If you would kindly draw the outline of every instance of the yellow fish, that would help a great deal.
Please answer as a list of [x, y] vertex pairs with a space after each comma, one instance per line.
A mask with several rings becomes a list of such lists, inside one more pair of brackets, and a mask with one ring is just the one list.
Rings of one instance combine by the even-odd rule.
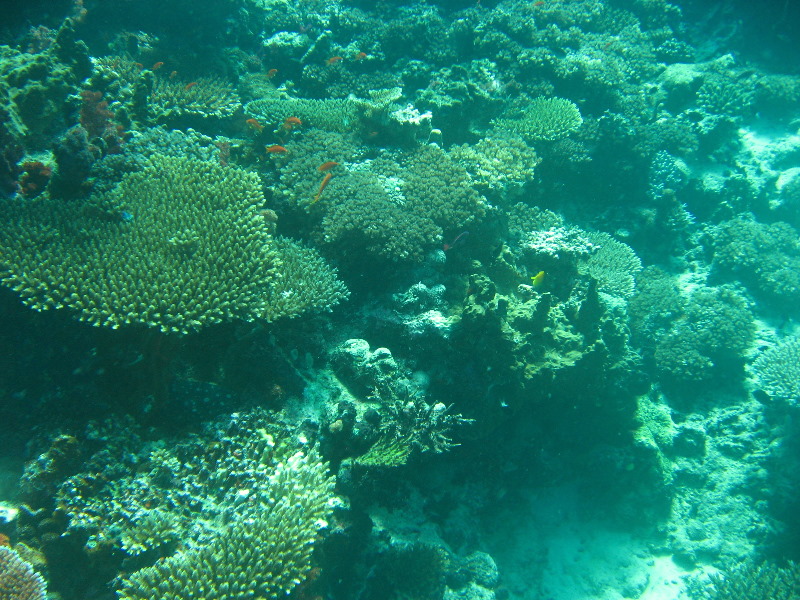
[[544, 281], [545, 275], [545, 271], [539, 271], [536, 275], [531, 277], [533, 287], [538, 288], [542, 286]]

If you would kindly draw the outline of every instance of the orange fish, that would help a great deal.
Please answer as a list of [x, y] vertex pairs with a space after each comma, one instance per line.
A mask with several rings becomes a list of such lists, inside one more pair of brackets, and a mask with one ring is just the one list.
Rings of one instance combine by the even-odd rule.
[[302, 126], [302, 122], [299, 118], [295, 117], [288, 117], [284, 122], [283, 127], [288, 130], [291, 130], [295, 126]]
[[334, 56], [327, 59], [326, 64], [329, 65], [333, 65], [337, 63], [342, 60], [343, 60], [343, 57], [339, 56]]
[[191, 89], [199, 83], [195, 81], [189, 83], [183, 88], [187, 91]]
[[139, 70], [142, 70], [144, 67], [145, 66], [141, 63], [138, 62], [134, 63], [135, 67]]
[[264, 130], [264, 126], [263, 125], [259, 123], [259, 121], [254, 118], [249, 118], [245, 121], [247, 125], [248, 125], [254, 130], [260, 133]]
[[161, 68], [164, 64], [163, 60], [158, 62], [154, 63], [152, 67], [151, 68], [152, 71], [155, 71]]
[[323, 191], [328, 184], [332, 177], [332, 173], [328, 172], [324, 177], [320, 185], [319, 189], [312, 202], [312, 204], [317, 202], [320, 198]]
[[534, 5], [532, 6], [536, 7], [544, 5], [546, 3], [542, 0], [538, 0], [532, 4]]
[[278, 72], [278, 69], [276, 68], [272, 68], [267, 71], [267, 77], [271, 79], [272, 78], [276, 76]]
[[361, 51], [356, 54], [354, 58], [356, 60], [362, 60], [366, 58], [367, 58], [368, 55], [365, 52]]
[[288, 153], [288, 150], [283, 146], [275, 144], [275, 145], [268, 146], [265, 148], [267, 153], [274, 154], [283, 154]]
[[339, 163], [334, 161], [328, 161], [320, 165], [317, 169], [318, 171], [323, 172], [327, 171], [333, 168], [334, 167], [339, 165]]
[[177, 75], [177, 71], [173, 70], [170, 74], [169, 77], [170, 79], [174, 79]]

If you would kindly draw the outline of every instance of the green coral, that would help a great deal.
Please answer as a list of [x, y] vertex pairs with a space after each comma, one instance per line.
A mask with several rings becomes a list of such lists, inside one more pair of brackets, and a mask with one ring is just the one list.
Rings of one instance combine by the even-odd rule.
[[630, 298], [635, 293], [636, 283], [636, 276], [642, 268], [641, 261], [631, 247], [615, 239], [607, 233], [587, 231], [586, 236], [592, 244], [596, 247], [590, 255], [579, 264], [579, 272], [588, 274], [598, 281], [598, 290], [607, 294], [623, 298]]
[[503, 198], [534, 180], [535, 168], [541, 162], [535, 151], [520, 136], [499, 131], [495, 131], [473, 145], [466, 144], [452, 147], [449, 151], [450, 157], [467, 171], [475, 188], [483, 192], [494, 192]]
[[311, 99], [280, 97], [270, 97], [251, 101], [245, 105], [245, 114], [260, 121], [267, 127], [278, 128], [283, 124], [286, 118], [293, 117], [300, 118], [305, 127], [311, 127], [335, 132], [348, 133], [352, 132], [359, 119], [359, 106], [353, 99], [338, 99], [334, 98], [320, 99]]
[[264, 294], [272, 279], [276, 258], [265, 221], [258, 211], [264, 201], [259, 178], [254, 174], [201, 161], [155, 155], [144, 170], [127, 175], [115, 189], [86, 204], [49, 199], [36, 202], [4, 202], [0, 235], [2, 282], [19, 293], [24, 303], [35, 309], [70, 308], [82, 322], [114, 328], [134, 324], [184, 334], [214, 323], [236, 319], [254, 319], [265, 311]]
[[757, 357], [752, 366], [757, 382], [761, 389], [772, 397], [788, 399], [800, 402], [800, 338], [793, 338], [783, 342], [764, 351]]
[[336, 276], [336, 271], [327, 264], [317, 250], [289, 238], [277, 237], [273, 241], [273, 247], [277, 255], [280, 266], [267, 293], [267, 299], [263, 310], [259, 316], [269, 322], [282, 317], [293, 317], [305, 312], [315, 310], [329, 310], [336, 304], [346, 299], [349, 295], [347, 288]]
[[679, 317], [683, 318], [686, 300], [681, 294], [674, 277], [658, 267], [650, 266], [640, 271], [636, 278], [636, 293], [628, 302], [628, 313], [635, 342], [650, 349], [655, 341], [666, 334]]
[[[288, 157], [282, 165], [279, 193], [292, 204], [300, 206], [313, 224], [313, 233], [320, 244], [345, 245], [350, 253], [358, 250], [399, 262], [420, 260], [442, 242], [445, 233], [455, 235], [486, 215], [487, 205], [470, 186], [466, 171], [449, 159], [446, 153], [435, 145], [423, 146], [409, 152], [388, 153], [378, 158], [364, 160], [364, 151], [339, 135], [310, 131], [287, 144]], [[323, 191], [317, 196], [323, 176], [318, 170], [319, 165], [330, 160], [340, 163], [330, 171], [331, 177]]]
[[752, 310], [746, 299], [733, 288], [722, 286], [717, 288], [699, 287], [692, 292], [685, 305], [685, 313], [675, 322], [670, 330], [656, 342], [654, 357], [663, 377], [684, 383], [707, 380], [727, 370], [733, 365], [742, 364], [745, 351], [752, 345], [756, 333]]
[[327, 472], [327, 467], [314, 450], [299, 450], [284, 457], [264, 455], [258, 465], [264, 480], [261, 490], [245, 490], [254, 493], [252, 508], [241, 508], [232, 524], [221, 529], [218, 535], [207, 544], [180, 552], [134, 573], [124, 581], [119, 595], [122, 600], [165, 600], [247, 598], [279, 598], [287, 596], [306, 577], [311, 566], [311, 554], [320, 529], [326, 527], [334, 504], [333, 479]]
[[522, 112], [514, 118], [504, 118], [495, 120], [494, 125], [498, 129], [519, 134], [528, 141], [533, 142], [543, 140], [552, 141], [564, 138], [579, 128], [583, 121], [578, 107], [572, 102], [563, 98], [553, 97], [549, 98], [537, 97], [529, 102]]
[[800, 237], [796, 229], [783, 222], [767, 224], [757, 222], [750, 216], [743, 216], [722, 223], [710, 229], [713, 252], [712, 274], [741, 281], [754, 295], [772, 302], [792, 305], [800, 299]]
[[200, 77], [191, 82], [175, 80], [162, 76], [155, 77], [148, 103], [150, 117], [156, 124], [171, 123], [182, 123], [194, 119], [224, 119], [232, 116], [242, 109], [238, 95], [227, 82], [217, 77]]
[[790, 561], [784, 568], [769, 562], [758, 563], [751, 560], [738, 566], [711, 576], [711, 587], [704, 588], [696, 583], [692, 585], [691, 597], [695, 600], [794, 600], [800, 595], [800, 566]]

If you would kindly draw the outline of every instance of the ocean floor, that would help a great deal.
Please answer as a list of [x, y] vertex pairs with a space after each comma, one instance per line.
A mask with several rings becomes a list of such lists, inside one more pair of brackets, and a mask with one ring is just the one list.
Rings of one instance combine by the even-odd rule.
[[684, 579], [689, 573], [674, 563], [670, 556], [657, 555], [657, 540], [636, 537], [616, 524], [584, 516], [585, 511], [575, 489], [566, 487], [537, 490], [531, 497], [527, 507], [520, 506], [510, 507], [498, 517], [493, 533], [488, 536], [487, 542], [503, 576], [503, 582], [513, 598], [521, 600], [682, 600], [687, 598]]

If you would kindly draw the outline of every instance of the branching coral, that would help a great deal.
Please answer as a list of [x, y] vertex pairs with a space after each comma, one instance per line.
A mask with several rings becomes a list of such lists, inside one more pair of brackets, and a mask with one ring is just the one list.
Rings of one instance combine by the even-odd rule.
[[535, 167], [541, 162], [534, 149], [517, 135], [496, 131], [492, 134], [482, 139], [474, 145], [455, 146], [449, 150], [450, 157], [457, 163], [465, 168], [476, 189], [494, 192], [504, 199], [510, 194], [534, 179]]
[[723, 286], [716, 288], [702, 287], [693, 291], [685, 305], [685, 318], [677, 320], [666, 334], [656, 342], [655, 359], [663, 377], [682, 383], [707, 380], [722, 373], [724, 368], [730, 369], [735, 365], [742, 365], [745, 352], [753, 342], [755, 331], [752, 309], [746, 299], [733, 288]]
[[245, 105], [245, 113], [250, 117], [256, 118], [266, 126], [277, 128], [289, 117], [296, 117], [302, 120], [306, 126], [331, 131], [346, 133], [352, 132], [358, 120], [358, 104], [351, 99], [310, 99], [275, 97], [271, 97], [251, 101]]
[[330, 310], [332, 306], [346, 299], [349, 295], [347, 288], [336, 276], [336, 271], [329, 266], [315, 249], [288, 238], [278, 237], [273, 240], [273, 247], [278, 257], [281, 266], [268, 291], [264, 311], [258, 316], [268, 321], [283, 317], [293, 317], [310, 310]]
[[45, 600], [47, 596], [46, 591], [46, 585], [41, 575], [35, 572], [31, 564], [26, 561], [12, 548], [5, 546], [0, 546], [0, 600]]
[[586, 236], [596, 248], [579, 266], [579, 271], [588, 274], [598, 281], [599, 291], [615, 296], [629, 299], [635, 292], [635, 277], [642, 267], [640, 260], [633, 249], [604, 232], [586, 232]]
[[800, 403], [800, 338], [792, 338], [766, 350], [757, 357], [752, 366], [757, 382], [761, 389], [771, 396], [779, 398], [790, 399]]
[[[289, 158], [281, 168], [281, 193], [301, 206], [318, 224], [315, 234], [321, 244], [345, 245], [350, 254], [360, 250], [396, 261], [419, 261], [442, 240], [445, 232], [455, 235], [486, 215], [487, 205], [470, 186], [466, 171], [449, 159], [444, 151], [435, 146], [422, 146], [411, 152], [390, 154], [371, 160], [363, 160], [361, 150], [334, 134], [328, 134], [331, 140], [313, 144], [322, 137], [313, 131], [299, 139], [288, 143]], [[317, 167], [329, 159], [340, 163], [321, 195], [317, 198], [321, 177]]]
[[494, 123], [495, 127], [501, 130], [517, 133], [529, 141], [533, 142], [541, 140], [552, 141], [564, 138], [579, 128], [583, 121], [578, 107], [572, 102], [566, 99], [555, 97], [549, 98], [539, 97], [530, 101], [521, 114], [514, 118], [507, 118], [497, 119]]
[[264, 296], [277, 260], [266, 225], [258, 210], [263, 202], [258, 176], [243, 171], [189, 159], [154, 156], [148, 168], [126, 176], [117, 188], [86, 205], [49, 199], [33, 203], [3, 203], [0, 245], [3, 249], [2, 282], [21, 294], [23, 302], [37, 310], [67, 307], [76, 312], [79, 319], [97, 326], [118, 327], [135, 323], [167, 332], [187, 333], [217, 322], [257, 317], [264, 309]]
[[325, 527], [333, 506], [333, 480], [327, 473], [327, 468], [314, 451], [298, 451], [277, 461], [267, 459], [261, 463], [265, 479], [264, 489], [255, 495], [253, 507], [241, 514], [210, 543], [201, 547], [176, 554], [152, 566], [139, 570], [124, 581], [120, 596], [121, 600], [222, 599], [233, 597], [262, 598], [284, 598], [306, 577], [311, 566], [311, 554], [320, 529]]
[[712, 588], [704, 589], [695, 584], [691, 597], [697, 600], [740, 600], [745, 598], [749, 600], [794, 600], [800, 593], [800, 566], [790, 561], [784, 568], [770, 562], [757, 563], [751, 560], [739, 566], [711, 577]]
[[150, 117], [157, 123], [173, 123], [192, 118], [206, 119], [232, 117], [241, 107], [240, 98], [228, 83], [218, 77], [201, 77], [191, 82], [173, 80], [163, 77], [156, 77], [149, 100]]

